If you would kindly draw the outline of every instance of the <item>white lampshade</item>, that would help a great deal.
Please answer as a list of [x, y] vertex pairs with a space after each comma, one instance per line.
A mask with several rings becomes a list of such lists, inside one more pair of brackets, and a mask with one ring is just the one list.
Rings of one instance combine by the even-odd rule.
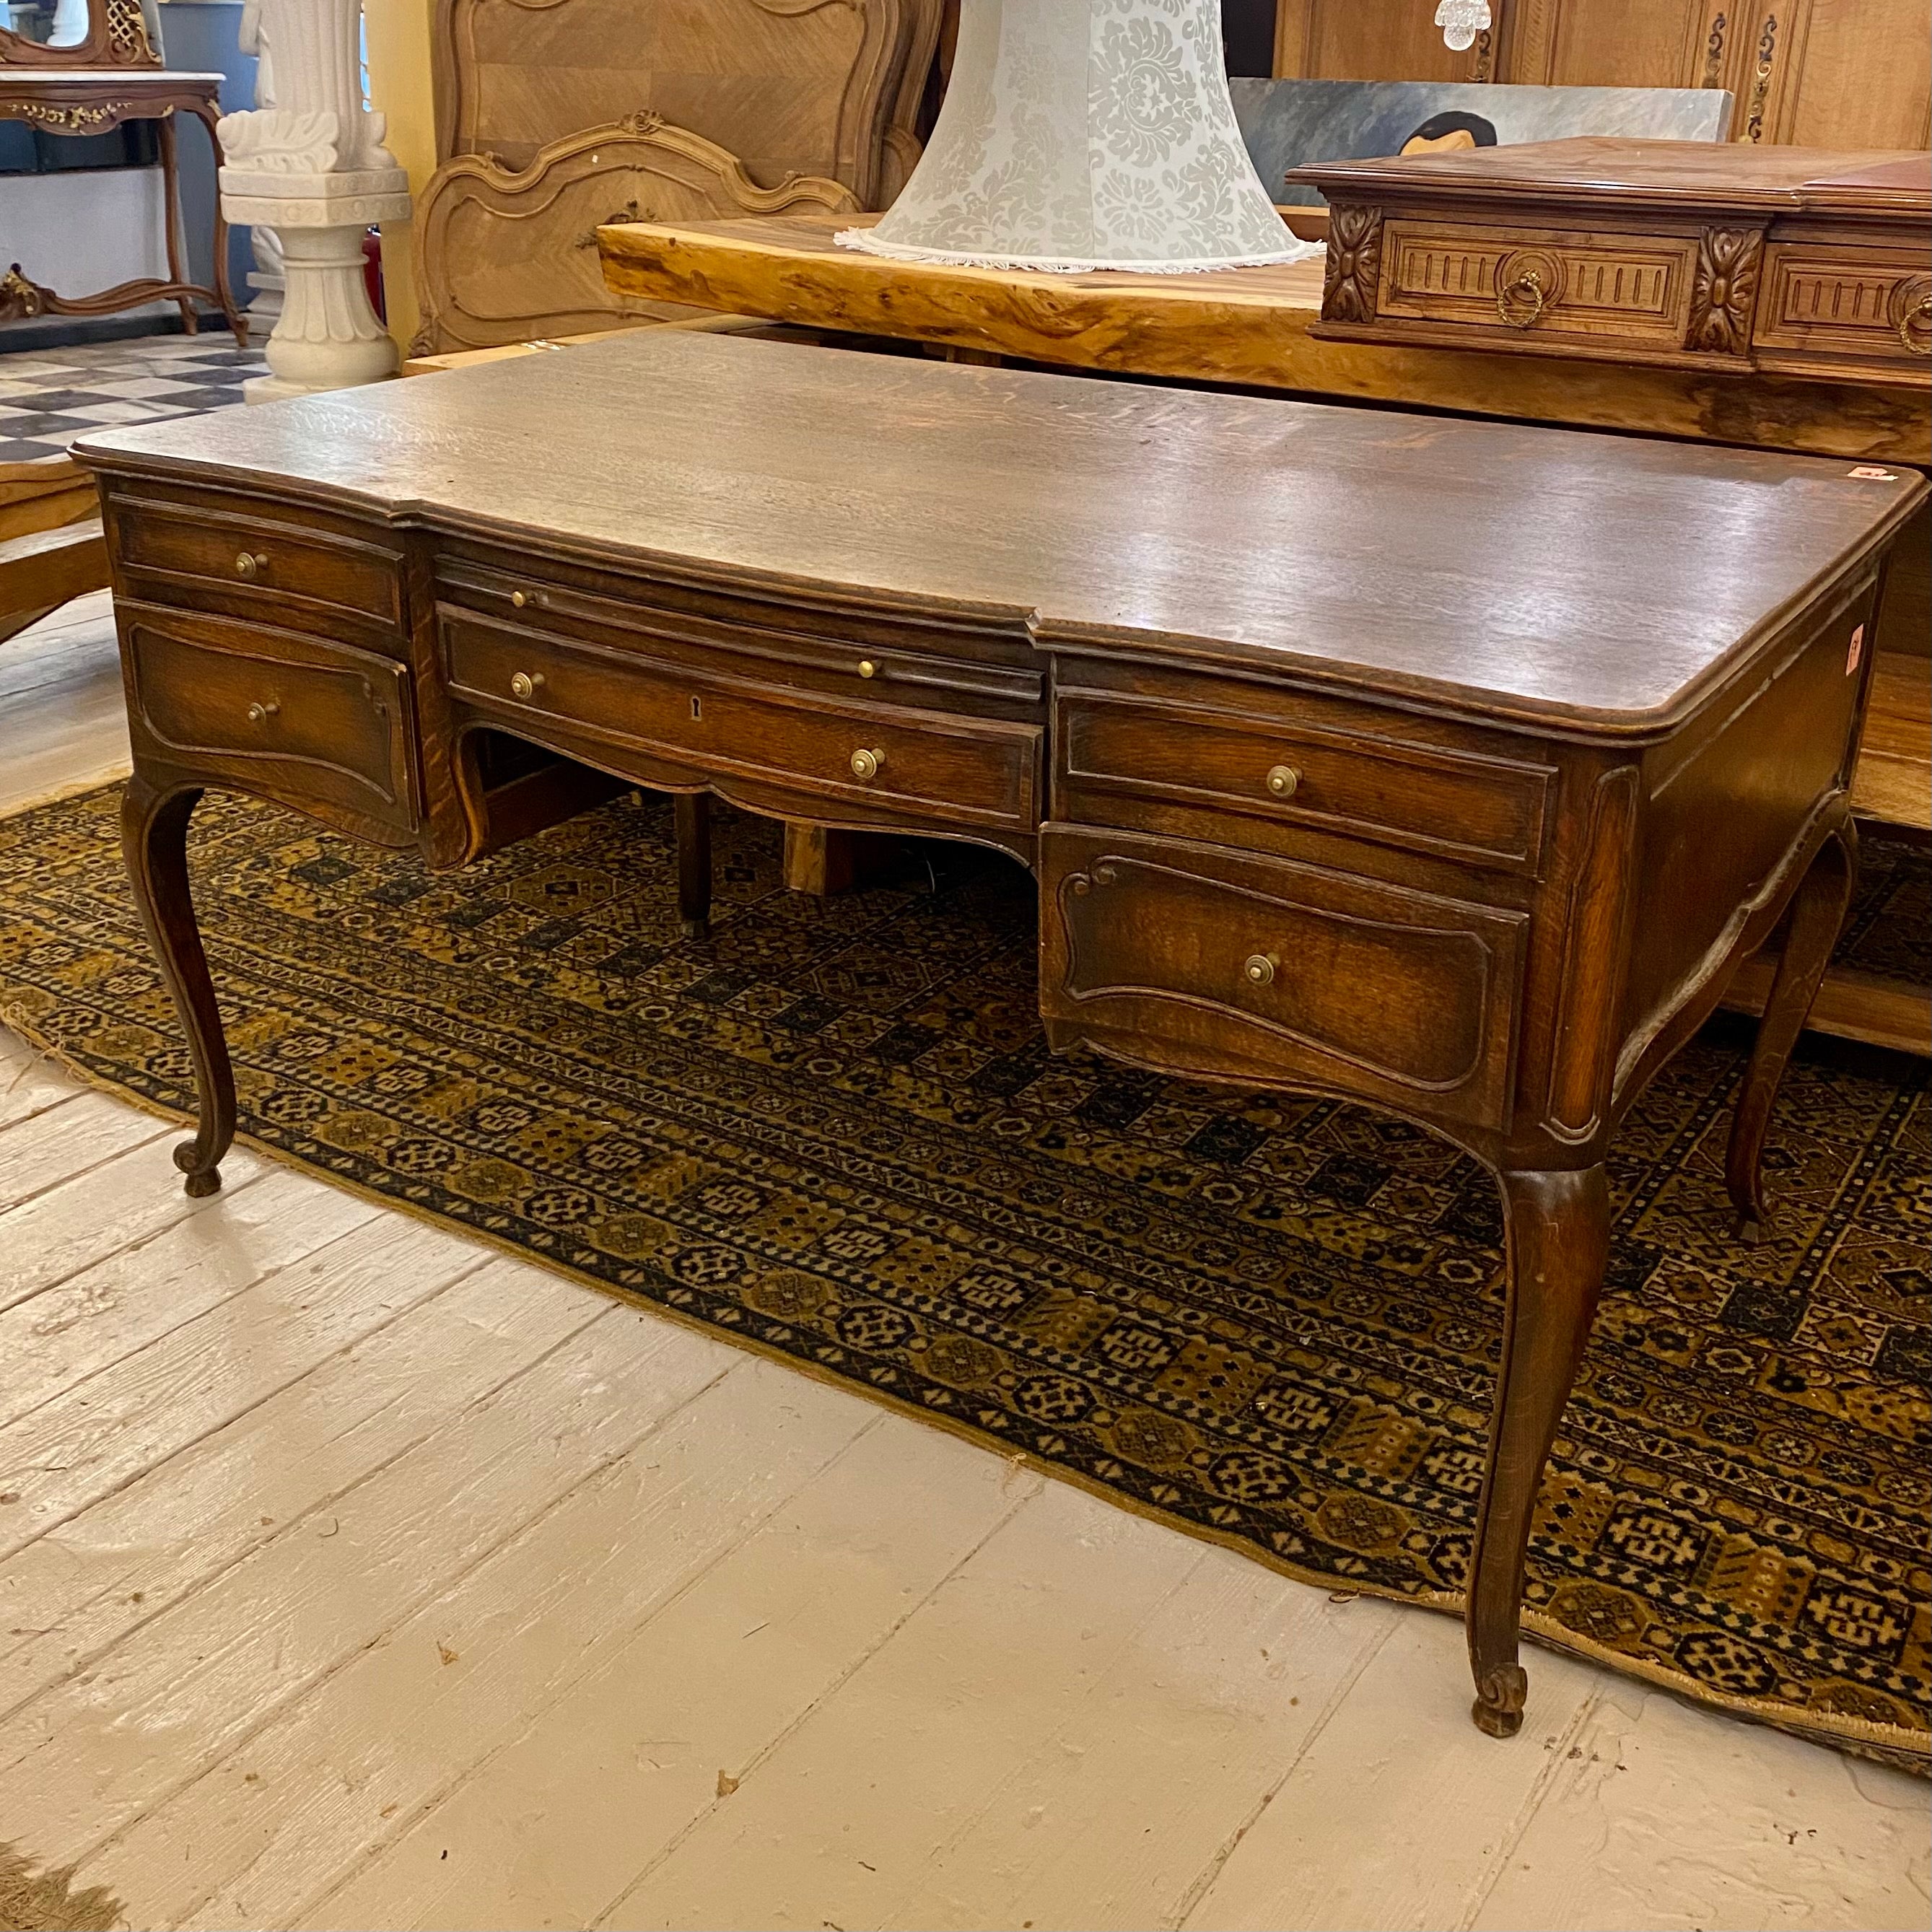
[[894, 205], [874, 227], [841, 232], [842, 245], [896, 259], [1074, 272], [1101, 268], [1178, 272], [1296, 260], [1319, 250], [1293, 237], [1276, 212], [1246, 152], [1232, 110], [1223, 62], [1220, 0], [963, 0], [957, 49], [947, 94], [930, 143]]

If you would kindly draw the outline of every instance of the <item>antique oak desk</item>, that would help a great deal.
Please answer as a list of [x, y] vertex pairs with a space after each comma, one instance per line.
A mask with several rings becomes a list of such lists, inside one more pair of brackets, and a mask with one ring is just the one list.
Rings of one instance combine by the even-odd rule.
[[1523, 1556], [1540, 1472], [1587, 1334], [1610, 1239], [1604, 1153], [1618, 1119], [1788, 908], [1792, 929], [1733, 1125], [1727, 1179], [1748, 1232], [1764, 1216], [1759, 1159], [1778, 1083], [1840, 920], [1855, 864], [1846, 788], [1872, 661], [1866, 638], [1886, 548], [1926, 492], [1917, 476], [1876, 468], [647, 331], [572, 352], [88, 439], [110, 536], [135, 766], [124, 811], [130, 872], [194, 1048], [200, 1125], [176, 1155], [192, 1192], [212, 1192], [235, 1125], [235, 1087], [190, 898], [184, 834], [204, 788], [244, 790], [452, 867], [582, 802], [542, 769], [493, 784], [488, 733], [680, 796], [685, 911], [704, 916], [704, 794], [793, 821], [943, 835], [1002, 848], [1037, 873], [1042, 1008], [1051, 1041], [1194, 1077], [1340, 1094], [1432, 1127], [1497, 1174], [1508, 1230], [1508, 1305], [1467, 1616], [1479, 1724], [1498, 1736], [1519, 1727], [1526, 1686], [1516, 1652]]

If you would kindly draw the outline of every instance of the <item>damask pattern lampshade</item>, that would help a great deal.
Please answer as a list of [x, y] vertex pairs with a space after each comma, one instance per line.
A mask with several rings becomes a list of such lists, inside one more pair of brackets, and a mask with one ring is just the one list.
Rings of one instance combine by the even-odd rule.
[[1178, 272], [1294, 260], [1318, 250], [1287, 231], [1248, 158], [1233, 112], [1223, 64], [1220, 0], [963, 0], [957, 50], [946, 100], [927, 150], [894, 205], [874, 227], [841, 232], [842, 244], [896, 259], [1069, 272], [1104, 268]]

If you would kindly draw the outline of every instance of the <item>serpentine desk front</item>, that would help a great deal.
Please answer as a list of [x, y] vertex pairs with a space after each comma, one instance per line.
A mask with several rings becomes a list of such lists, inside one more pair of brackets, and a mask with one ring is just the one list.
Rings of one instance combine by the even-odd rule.
[[[1498, 1176], [1508, 1225], [1508, 1298], [1467, 1614], [1478, 1724], [1500, 1736], [1520, 1727], [1526, 1685], [1516, 1655], [1523, 1558], [1541, 1471], [1586, 1340], [1610, 1240], [1604, 1153], [1618, 1120], [1788, 908], [1791, 928], [1733, 1125], [1727, 1179], [1748, 1234], [1764, 1217], [1759, 1162], [1774, 1091], [1842, 916], [1856, 859], [1846, 792], [1873, 660], [1866, 638], [1887, 546], [1927, 490], [1916, 476], [1864, 466], [646, 331], [574, 352], [92, 437], [76, 448], [102, 484], [135, 763], [124, 820], [130, 874], [194, 1050], [200, 1124], [176, 1155], [192, 1193], [212, 1192], [235, 1125], [235, 1085], [189, 896], [184, 834], [204, 788], [238, 789], [447, 868], [580, 806], [582, 768], [679, 794], [685, 911], [704, 916], [704, 795], [790, 820], [976, 840], [1034, 867], [1040, 903], [1040, 1004], [1050, 1041], [1199, 1078], [1324, 1091], [1390, 1110], [1446, 1136]], [[517, 771], [493, 758], [503, 734], [574, 762]]]

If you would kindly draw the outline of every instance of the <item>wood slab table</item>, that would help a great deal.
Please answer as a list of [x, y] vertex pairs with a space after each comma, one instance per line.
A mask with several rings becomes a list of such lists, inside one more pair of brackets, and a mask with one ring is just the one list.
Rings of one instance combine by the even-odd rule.
[[1046, 1036], [1167, 1074], [1345, 1096], [1438, 1132], [1497, 1176], [1507, 1224], [1508, 1295], [1467, 1612], [1478, 1724], [1501, 1736], [1520, 1726], [1527, 1682], [1516, 1655], [1524, 1555], [1542, 1469], [1587, 1336], [1611, 1240], [1606, 1154], [1617, 1123], [1781, 917], [1791, 925], [1732, 1126], [1726, 1178], [1748, 1237], [1766, 1216], [1760, 1166], [1774, 1094], [1848, 903], [1856, 854], [1847, 790], [1870, 681], [1872, 615], [1888, 548], [1928, 492], [1914, 474], [1829, 462], [650, 330], [572, 351], [88, 437], [76, 448], [102, 482], [134, 761], [123, 818], [130, 873], [193, 1048], [201, 1119], [176, 1156], [192, 1193], [212, 1192], [236, 1124], [235, 1083], [188, 889], [185, 831], [209, 785], [278, 800], [349, 834], [453, 867], [572, 807], [566, 791], [493, 786], [482, 748], [495, 734], [679, 796], [682, 910], [706, 916], [705, 798], [792, 821], [976, 841], [1035, 868]]

